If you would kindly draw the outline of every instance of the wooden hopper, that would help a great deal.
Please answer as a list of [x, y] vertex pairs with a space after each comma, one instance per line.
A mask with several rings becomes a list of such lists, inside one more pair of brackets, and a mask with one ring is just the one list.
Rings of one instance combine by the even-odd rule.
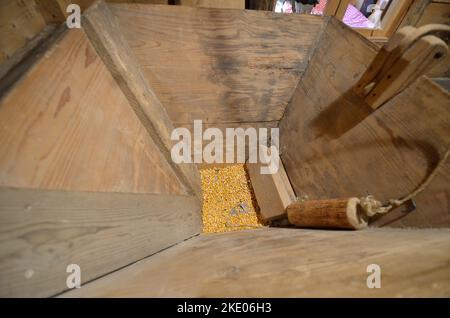
[[[418, 77], [376, 108], [353, 90], [381, 49], [333, 18], [302, 15], [280, 15], [267, 12], [97, 2], [83, 14], [82, 29], [62, 30], [12, 80], [0, 82], [4, 89], [0, 102], [0, 296], [125, 296], [198, 296], [271, 297], [296, 296], [450, 296], [449, 274], [450, 248], [449, 186], [450, 166], [448, 161], [426, 190], [415, 198], [416, 210], [397, 220], [379, 219], [390, 226], [356, 231], [330, 231], [267, 227], [262, 229], [201, 236], [201, 192], [197, 166], [193, 164], [175, 164], [170, 158], [170, 135], [174, 127], [192, 128], [193, 121], [201, 119], [205, 127], [280, 128], [280, 155], [295, 194], [313, 200], [356, 197], [372, 194], [383, 201], [409, 193], [430, 173], [450, 143], [450, 94], [425, 76]], [[366, 267], [372, 263], [382, 266], [383, 289], [368, 289]], [[69, 291], [66, 284], [68, 264], [80, 265], [82, 288]]]

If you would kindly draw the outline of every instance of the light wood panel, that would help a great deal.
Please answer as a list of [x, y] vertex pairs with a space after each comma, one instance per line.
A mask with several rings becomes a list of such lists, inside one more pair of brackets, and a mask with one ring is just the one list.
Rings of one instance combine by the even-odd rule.
[[157, 150], [170, 166], [173, 171], [189, 192], [196, 194], [199, 199], [202, 198], [199, 172], [194, 164], [176, 164], [171, 157], [171, 148], [173, 144], [171, 137], [174, 127], [168, 115], [166, 110], [145, 78], [140, 67], [123, 34], [116, 18], [103, 1], [99, 1], [94, 4], [84, 13], [83, 28], [104, 63], [118, 84], [140, 122], [154, 142]]
[[[331, 20], [302, 80], [298, 87], [283, 119], [280, 123], [281, 156], [297, 196], [307, 195], [311, 199], [359, 197], [372, 194], [382, 201], [406, 195], [419, 185], [432, 170], [450, 143], [450, 124], [449, 94], [436, 84], [424, 77], [420, 79], [411, 86], [375, 112], [352, 92], [352, 88], [375, 56], [376, 50], [371, 43], [336, 20]], [[450, 175], [450, 164], [448, 162], [426, 190], [416, 198], [417, 210], [391, 225], [418, 227], [450, 227], [450, 207], [448, 182]]]
[[[211, 235], [201, 235], [133, 265], [63, 295], [63, 297], [335, 297], [421, 297], [450, 296], [449, 269], [450, 253], [450, 230], [415, 230], [381, 229], [352, 232], [340, 231], [319, 231], [271, 228], [258, 230]], [[369, 289], [365, 283], [369, 275], [366, 271], [369, 264], [378, 264], [381, 269], [381, 289]]]
[[245, 0], [180, 0], [176, 1], [176, 3], [181, 5], [185, 5], [195, 7], [213, 8], [234, 9], [245, 9]]
[[156, 94], [166, 108], [172, 121], [177, 124], [192, 124], [194, 119], [201, 119], [206, 123], [274, 121], [280, 119], [305, 67], [316, 38], [320, 36], [323, 18], [305, 15], [281, 15], [270, 12], [197, 8], [191, 8], [183, 6], [154, 6], [121, 4], [109, 5], [120, 21], [122, 31], [144, 70], [145, 75]]
[[36, 40], [34, 40], [44, 28], [46, 24], [36, 7], [34, 1], [18, 0], [0, 0], [0, 64], [8, 63], [6, 68], [3, 64], [0, 68], [0, 78], [6, 73], [3, 69], [9, 70], [11, 67], [9, 64], [11, 64], [10, 59], [13, 59], [16, 51], [27, 45], [36, 45]]
[[143, 258], [199, 233], [201, 228], [200, 207], [196, 198], [187, 196], [155, 194], [97, 193], [79, 192], [45, 191], [0, 188], [0, 297], [48, 297], [67, 289], [66, 280], [69, 274], [65, 270], [70, 263], [80, 265], [82, 283], [86, 282]]
[[0, 186], [66, 190], [118, 192], [157, 193], [170, 193], [183, 194], [187, 191], [180, 183], [160, 153], [132, 110], [127, 100], [82, 31], [78, 30], [71, 30], [45, 54], [0, 102]]

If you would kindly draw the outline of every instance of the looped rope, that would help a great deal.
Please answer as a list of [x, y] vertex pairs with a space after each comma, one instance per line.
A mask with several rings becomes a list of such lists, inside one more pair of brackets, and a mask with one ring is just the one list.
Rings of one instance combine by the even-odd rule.
[[374, 196], [370, 195], [360, 198], [359, 204], [362, 209], [369, 217], [373, 216], [377, 214], [384, 214], [401, 205], [414, 197], [423, 191], [433, 179], [435, 177], [446, 161], [450, 153], [450, 147], [448, 147], [445, 153], [436, 166], [431, 174], [430, 173], [423, 183], [405, 197], [398, 199], [392, 199], [388, 201], [388, 203], [384, 204], [380, 201], [376, 200]]

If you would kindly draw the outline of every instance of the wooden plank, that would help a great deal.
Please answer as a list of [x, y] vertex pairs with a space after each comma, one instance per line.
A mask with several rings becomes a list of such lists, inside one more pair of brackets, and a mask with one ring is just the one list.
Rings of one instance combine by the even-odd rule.
[[415, 0], [410, 7], [404, 18], [400, 24], [399, 28], [401, 28], [407, 26], [417, 26], [418, 23], [427, 7], [431, 2], [431, 0]]
[[336, 0], [334, 1], [327, 1], [327, 3], [324, 11], [324, 15], [329, 16], [336, 16], [336, 14], [337, 12], [341, 1], [340, 0]]
[[[67, 17], [70, 13], [67, 12], [67, 7], [71, 4], [76, 4], [80, 6], [81, 12], [83, 12], [96, 1], [94, 0], [35, 0], [38, 6], [40, 12], [47, 24], [52, 23], [60, 23], [65, 22]], [[107, 2], [116, 3], [126, 2], [131, 3], [163, 4], [168, 4], [168, 0], [106, 0]]]
[[180, 1], [176, 1], [176, 4], [184, 5], [194, 7], [212, 8], [233, 9], [245, 9], [245, 0], [178, 0]]
[[281, 160], [280, 161], [278, 171], [272, 174], [261, 174], [261, 163], [247, 163], [246, 166], [259, 208], [262, 219], [268, 221], [285, 218], [286, 216], [286, 208], [292, 203], [296, 201], [296, 197], [289, 180]]
[[[353, 232], [265, 228], [267, 229], [211, 235], [200, 235], [138, 263], [62, 295], [64, 297], [272, 297], [450, 297], [449, 269], [450, 253], [450, 230], [420, 230], [372, 229]], [[368, 276], [367, 270], [368, 264], [378, 264], [381, 270], [381, 288], [369, 289], [366, 284]]]
[[450, 4], [444, 3], [430, 3], [426, 8], [416, 26], [420, 26], [428, 24], [450, 24]]
[[201, 192], [200, 177], [197, 168], [194, 164], [177, 164], [172, 160], [170, 152], [173, 143], [170, 137], [174, 127], [164, 107], [147, 82], [135, 57], [121, 31], [121, 27], [105, 3], [97, 0], [83, 15], [83, 27], [92, 44], [128, 99], [131, 106], [143, 126], [154, 141], [158, 149], [181, 181], [187, 188], [190, 193], [195, 193], [201, 200]]
[[72, 192], [0, 188], [0, 240], [2, 247], [0, 251], [0, 296], [5, 297], [48, 297], [67, 289], [66, 282], [68, 275], [65, 268], [70, 264], [78, 264], [81, 269], [81, 279], [83, 283], [91, 280], [150, 255], [199, 233], [201, 229], [200, 207], [196, 198], [191, 196], [144, 194]]
[[0, 1], [0, 63], [3, 63], [11, 58], [17, 50], [23, 47], [43, 30], [46, 24], [36, 7], [34, 1], [14, 0], [7, 1]]
[[172, 121], [176, 124], [192, 124], [194, 119], [201, 119], [206, 123], [247, 122], [270, 121], [279, 120], [306, 66], [310, 54], [323, 25], [324, 18], [306, 15], [282, 15], [265, 11], [194, 8], [183, 6], [155, 6], [119, 4], [110, 6], [114, 14], [118, 17], [124, 34], [144, 71], [144, 75], [167, 110]]
[[[0, 80], [3, 81], [7, 74], [13, 70], [16, 66], [20, 68], [19, 63], [25, 62], [26, 58], [30, 55], [48, 40], [52, 37], [53, 33], [58, 32], [54, 25], [47, 25], [43, 30], [22, 46], [16, 49], [9, 58], [0, 63]], [[0, 95], [3, 90], [3, 86], [0, 90]]]
[[[358, 197], [372, 194], [382, 201], [406, 195], [419, 185], [434, 167], [450, 142], [450, 124], [449, 94], [423, 76], [411, 86], [375, 112], [357, 96], [353, 92], [353, 87], [376, 55], [377, 49], [369, 42], [337, 21], [331, 20], [304, 76], [280, 124], [281, 157], [297, 196], [307, 195], [311, 199]], [[428, 188], [416, 198], [417, 210], [389, 225], [416, 227], [450, 227], [448, 179], [450, 175], [450, 163], [447, 163]]]
[[450, 92], [450, 78], [433, 78], [433, 81], [438, 84], [444, 89], [449, 92]]
[[177, 178], [130, 107], [127, 100], [81, 30], [70, 30], [60, 37], [7, 94], [0, 100], [0, 186], [49, 189], [57, 190], [185, 194], [186, 190]]

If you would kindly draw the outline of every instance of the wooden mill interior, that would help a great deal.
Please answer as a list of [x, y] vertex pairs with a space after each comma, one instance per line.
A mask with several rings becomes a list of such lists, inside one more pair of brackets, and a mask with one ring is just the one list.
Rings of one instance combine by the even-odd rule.
[[[272, 13], [276, 1], [46, 1], [0, 0], [0, 297], [450, 297], [450, 163], [447, 159], [450, 140], [449, 48], [449, 1], [394, 1], [377, 30], [355, 29], [344, 23], [345, 7], [358, 1], [329, 1], [323, 15]], [[230, 202], [245, 210], [254, 203], [255, 226], [245, 223], [230, 231], [222, 220], [223, 233], [205, 233], [206, 192], [204, 179], [208, 171], [220, 174], [229, 164], [176, 163], [171, 159], [172, 130], [184, 127], [194, 134], [194, 120], [201, 120], [204, 128], [216, 128], [225, 133], [226, 128], [279, 128], [280, 170], [274, 175], [260, 175], [250, 162], [235, 169], [245, 178], [240, 188], [224, 176], [224, 200], [248, 190], [248, 202]], [[72, 2], [81, 5], [81, 28], [68, 28], [66, 6]], [[367, 267], [375, 263], [381, 268], [382, 288], [367, 287]], [[69, 264], [77, 264], [81, 270], [81, 289], [68, 287]], [[350, 202], [356, 202], [352, 213], [365, 219], [348, 220]], [[215, 202], [207, 210], [214, 221]], [[373, 216], [362, 197], [377, 200], [369, 203]]]

